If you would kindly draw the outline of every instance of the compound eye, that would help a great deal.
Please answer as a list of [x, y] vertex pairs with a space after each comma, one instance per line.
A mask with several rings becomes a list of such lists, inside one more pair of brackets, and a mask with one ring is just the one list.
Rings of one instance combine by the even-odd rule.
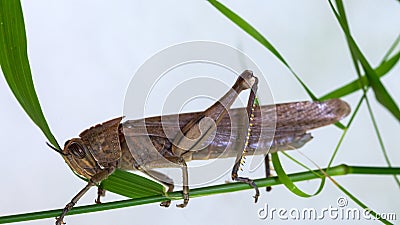
[[76, 157], [80, 159], [83, 159], [86, 155], [84, 147], [81, 144], [74, 142], [72, 143], [68, 146], [70, 152]]

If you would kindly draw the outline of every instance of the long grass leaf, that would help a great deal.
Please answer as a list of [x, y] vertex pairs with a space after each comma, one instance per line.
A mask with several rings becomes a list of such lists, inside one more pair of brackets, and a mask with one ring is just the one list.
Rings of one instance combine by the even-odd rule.
[[[259, 32], [251, 25], [243, 19], [238, 15], [221, 3], [215, 0], [208, 0], [210, 4], [211, 4], [219, 11], [234, 23], [251, 36], [267, 49], [281, 61], [289, 70], [295, 78], [300, 84], [313, 101], [317, 101], [319, 100], [311, 90], [300, 78], [290, 66], [287, 62], [274, 46]], [[344, 129], [344, 125], [338, 122], [334, 125], [341, 129]]]
[[388, 61], [388, 59], [393, 52], [397, 46], [399, 43], [400, 45], [400, 33], [392, 44], [391, 46], [384, 56], [380, 64], [384, 63], [382, 62]]
[[24, 22], [21, 5], [19, 0], [1, 0], [0, 5], [0, 65], [6, 80], [12, 92], [22, 107], [35, 124], [40, 128], [50, 143], [57, 148], [61, 149], [57, 142], [50, 129], [42, 111], [34, 86], [31, 73], [27, 52], [27, 45]]
[[[350, 31], [347, 24], [343, 2], [340, 0], [336, 0], [336, 4], [338, 9], [338, 13], [335, 9], [330, 0], [330, 5], [344, 32], [351, 52], [356, 69], [359, 67], [357, 62], [361, 62], [360, 63], [366, 73], [366, 76], [374, 91], [377, 99], [382, 105], [387, 106], [382, 103], [382, 98], [387, 98], [386, 103], [393, 101], [394, 106], [398, 108], [396, 104], [389, 94], [385, 94], [386, 90], [378, 77], [372, 69], [366, 59], [350, 34]], [[386, 150], [371, 107], [368, 99], [366, 95], [368, 88], [363, 87], [364, 96], [367, 103], [369, 113], [371, 117], [378, 140], [381, 147], [382, 152], [389, 167], [391, 167], [391, 163]], [[398, 43], [398, 38], [385, 56], [384, 59], [386, 58]], [[395, 175], [394, 178], [400, 188], [400, 180]], [[361, 75], [359, 70], [356, 70], [361, 82]], [[396, 111], [393, 112], [389, 109], [392, 113], [392, 114], [396, 116]], [[374, 87], [374, 81], [375, 83], [375, 90]], [[381, 99], [377, 98], [380, 96]], [[400, 110], [399, 115], [400, 117]], [[396, 108], [393, 109], [396, 110]]]
[[283, 57], [273, 45], [259, 32], [251, 25], [243, 19], [238, 15], [221, 3], [215, 0], [208, 0], [213, 6], [230, 20], [238, 26], [256, 40], [267, 49], [280, 60], [280, 62], [284, 64], [290, 71], [302, 86], [305, 90], [312, 100], [317, 101], [317, 98], [294, 71]]
[[[329, 1], [331, 8], [341, 27], [345, 35], [352, 55], [356, 70], [358, 70], [358, 62], [360, 63], [371, 86], [374, 92], [376, 98], [378, 102], [382, 105], [399, 121], [400, 121], [400, 110], [396, 103], [390, 95], [371, 66], [351, 35], [348, 26], [342, 0], [335, 0], [338, 10], [335, 9], [331, 1]], [[359, 79], [362, 84], [361, 76], [360, 74]]]
[[[27, 44], [23, 14], [20, 2], [19, 0], [0, 0], [0, 63], [3, 73], [8, 84], [14, 95], [22, 107], [35, 124], [41, 129], [51, 144], [59, 149], [61, 149], [50, 130], [43, 113], [34, 87], [27, 52]], [[117, 171], [103, 182], [104, 188], [122, 195], [133, 197], [143, 197], [151, 195], [163, 193], [163, 186], [160, 184], [134, 174], [121, 171]], [[128, 183], [123, 187], [127, 190], [122, 190], [118, 189], [119, 183], [117, 183], [122, 180]]]
[[[319, 98], [322, 101], [334, 98], [340, 98], [353, 93], [361, 89], [361, 86], [359, 80], [357, 79], [339, 88], [334, 90]], [[400, 57], [400, 51], [394, 55], [387, 60], [384, 61], [376, 68], [374, 70], [377, 76], [380, 78], [387, 74], [399, 61]], [[371, 86], [370, 85], [366, 76], [364, 75], [360, 78], [362, 79], [362, 83], [367, 87]]]
[[285, 187], [293, 193], [301, 197], [306, 197], [306, 198], [314, 196], [320, 193], [322, 190], [325, 184], [325, 180], [326, 180], [324, 176], [321, 177], [321, 182], [319, 187], [315, 193], [313, 194], [308, 194], [299, 189], [285, 172], [280, 162], [279, 157], [277, 152], [271, 154], [272, 158], [273, 166], [278, 176], [280, 181], [285, 185]]

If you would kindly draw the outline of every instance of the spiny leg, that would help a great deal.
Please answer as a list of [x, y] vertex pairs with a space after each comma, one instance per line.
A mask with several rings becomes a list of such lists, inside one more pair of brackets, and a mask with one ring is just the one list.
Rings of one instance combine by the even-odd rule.
[[186, 163], [182, 157], [185, 153], [192, 151], [200, 150], [204, 148], [202, 145], [204, 141], [208, 139], [219, 123], [228, 111], [238, 96], [240, 92], [253, 87], [258, 81], [251, 71], [245, 70], [238, 78], [230, 90], [221, 98], [197, 117], [188, 122], [182, 129], [182, 132], [178, 133], [173, 142], [172, 151], [179, 160], [182, 169], [183, 179], [183, 187], [184, 203], [176, 206], [184, 208], [186, 206], [189, 200], [189, 196], [188, 175]]
[[[265, 168], [265, 172], [266, 178], [272, 177], [271, 176], [271, 167], [270, 163], [269, 154], [267, 154], [269, 153], [265, 154], [264, 160]], [[266, 188], [266, 192], [267, 190], [268, 192], [272, 190], [272, 187], [271, 186], [267, 186]]]
[[239, 152], [232, 170], [232, 174], [231, 175], [233, 180], [249, 184], [250, 186], [254, 188], [256, 193], [255, 193], [254, 197], [256, 203], [258, 200], [259, 194], [259, 190], [257, 186], [254, 181], [246, 177], [239, 177], [238, 174], [238, 170], [240, 167], [240, 165], [244, 163], [245, 156], [247, 153], [248, 144], [251, 133], [252, 122], [254, 118], [254, 114], [253, 113], [254, 109], [256, 106], [255, 104], [256, 94], [258, 86], [258, 80], [256, 77], [256, 79], [253, 85], [252, 84], [246, 111], [248, 116], [247, 133], [246, 138], [243, 144], [242, 152]]
[[64, 224], [66, 223], [62, 221], [65, 216], [73, 207], [79, 200], [89, 189], [108, 177], [110, 174], [114, 172], [115, 168], [116, 167], [111, 167], [106, 169], [99, 173], [94, 175], [89, 181], [87, 185], [76, 195], [72, 198], [72, 199], [64, 208], [60, 216], [56, 218], [56, 225], [59, 225]]

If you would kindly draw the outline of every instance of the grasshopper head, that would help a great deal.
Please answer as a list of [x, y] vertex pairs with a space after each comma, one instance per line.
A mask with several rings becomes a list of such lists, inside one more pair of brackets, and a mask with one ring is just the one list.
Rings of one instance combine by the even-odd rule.
[[89, 179], [101, 170], [101, 168], [96, 161], [90, 152], [88, 148], [83, 142], [80, 138], [74, 138], [67, 141], [61, 154], [66, 162], [73, 171], [77, 174], [84, 177]]

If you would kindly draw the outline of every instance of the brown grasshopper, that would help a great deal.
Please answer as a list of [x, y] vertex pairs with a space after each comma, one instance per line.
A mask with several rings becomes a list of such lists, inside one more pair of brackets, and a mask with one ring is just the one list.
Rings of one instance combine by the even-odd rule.
[[[236, 157], [231, 176], [233, 180], [246, 183], [255, 189], [255, 203], [260, 193], [252, 179], [238, 176], [238, 170], [246, 155], [259, 154], [264, 154], [267, 176], [269, 175], [268, 153], [300, 148], [313, 137], [306, 131], [337, 122], [349, 114], [350, 110], [348, 104], [338, 99], [334, 99], [322, 102], [296, 102], [273, 105], [259, 106], [255, 103], [258, 81], [251, 71], [244, 71], [238, 78], [230, 90], [216, 102], [204, 111], [159, 117], [154, 117], [137, 120], [131, 120], [121, 123], [122, 117], [117, 118], [92, 127], [82, 132], [78, 138], [74, 138], [66, 142], [63, 150], [59, 152], [70, 167], [75, 173], [88, 179], [88, 183], [65, 207], [62, 213], [57, 219], [56, 224], [62, 224], [64, 216], [91, 187], [99, 184], [117, 169], [128, 170], [140, 170], [156, 178], [168, 186], [168, 192], [173, 191], [174, 186], [171, 179], [151, 169], [175, 166], [182, 168], [183, 184], [183, 203], [176, 205], [182, 208], [188, 204], [189, 198], [188, 173], [186, 162], [193, 160], [204, 160], [216, 158]], [[230, 109], [239, 93], [247, 89], [251, 90], [246, 108]], [[263, 129], [262, 122], [268, 125], [264, 127], [273, 127], [270, 138], [262, 136]], [[100, 196], [104, 195], [104, 191], [100, 187], [96, 203], [100, 203]], [[170, 206], [170, 200], [160, 204], [166, 207]], [[169, 121], [178, 120], [178, 125]]]

